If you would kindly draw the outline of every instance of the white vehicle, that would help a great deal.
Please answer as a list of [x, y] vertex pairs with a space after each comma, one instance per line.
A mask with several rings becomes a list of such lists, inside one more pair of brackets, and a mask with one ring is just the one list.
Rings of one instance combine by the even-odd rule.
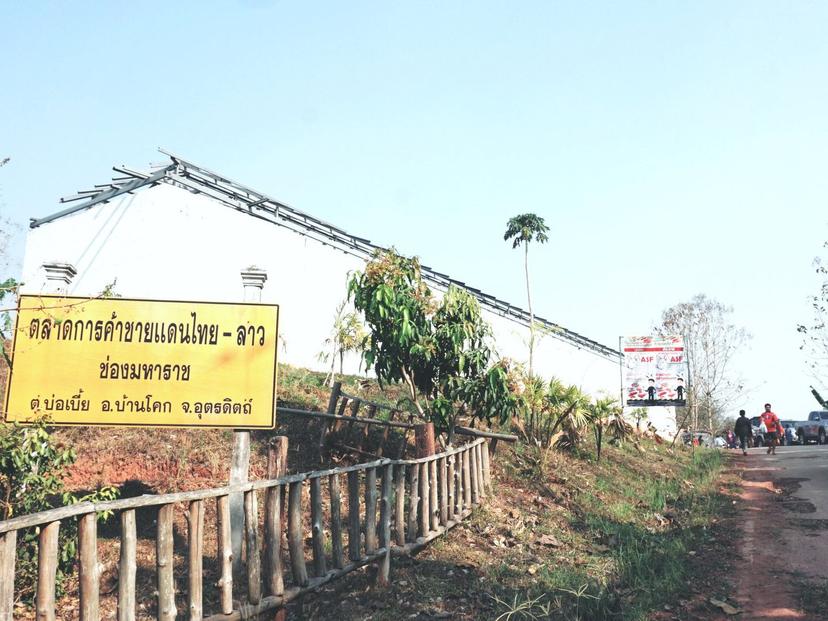
[[818, 444], [822, 445], [826, 444], [826, 438], [828, 438], [828, 411], [813, 411], [809, 413], [808, 421], [802, 421], [797, 429], [797, 432], [803, 444], [810, 441], [814, 441]]

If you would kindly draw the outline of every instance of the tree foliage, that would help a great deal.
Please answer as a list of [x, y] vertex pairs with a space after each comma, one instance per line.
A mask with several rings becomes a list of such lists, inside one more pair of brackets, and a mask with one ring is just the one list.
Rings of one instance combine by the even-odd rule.
[[450, 442], [456, 418], [466, 415], [481, 420], [506, 422], [520, 403], [510, 390], [508, 365], [505, 361], [495, 362], [489, 326], [483, 321], [478, 301], [468, 292], [452, 285], [439, 300], [422, 279], [420, 264], [416, 258], [406, 258], [390, 250], [377, 252], [364, 271], [353, 274], [348, 285], [349, 297], [363, 316], [370, 332], [363, 346], [363, 356], [367, 366], [374, 369], [380, 384], [400, 382], [406, 386], [410, 403], [420, 416], [449, 432]]
[[744, 328], [737, 327], [730, 319], [734, 309], [699, 293], [689, 301], [677, 304], [663, 311], [661, 323], [655, 330], [660, 336], [683, 335], [689, 364], [688, 405], [691, 409], [691, 425], [696, 428], [702, 423], [713, 429], [716, 420], [724, 414], [732, 403], [744, 390], [744, 381], [733, 371], [733, 356], [748, 343], [751, 337]]
[[[6, 344], [10, 337], [13, 324], [11, 313], [6, 310], [0, 310], [0, 353], [5, 364], [10, 368], [12, 364]], [[0, 283], [0, 305], [6, 299], [12, 298], [16, 295], [19, 284], [14, 278], [8, 278]]]
[[524, 263], [528, 308], [530, 319], [529, 361], [529, 376], [533, 371], [533, 358], [535, 339], [534, 315], [532, 307], [528, 259], [529, 244], [534, 241], [544, 244], [548, 239], [547, 233], [549, 229], [546, 225], [543, 218], [532, 213], [528, 213], [513, 217], [507, 223], [507, 228], [504, 234], [504, 241], [512, 240], [514, 248], [524, 245]]

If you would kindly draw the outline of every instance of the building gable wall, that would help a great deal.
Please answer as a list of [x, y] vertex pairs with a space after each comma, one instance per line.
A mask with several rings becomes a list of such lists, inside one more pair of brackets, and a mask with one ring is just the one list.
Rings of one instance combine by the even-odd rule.
[[[74, 295], [97, 295], [108, 285], [115, 282], [114, 291], [122, 297], [208, 301], [242, 301], [241, 270], [254, 266], [265, 270], [269, 276], [262, 295], [263, 301], [280, 304], [281, 361], [297, 366], [320, 369], [326, 366], [317, 359], [333, 323], [336, 309], [345, 297], [347, 274], [364, 266], [364, 259], [290, 230], [234, 210], [209, 197], [166, 184], [159, 184], [47, 223], [30, 231], [23, 268], [24, 293], [35, 293], [46, 290], [42, 263], [56, 261], [74, 264], [78, 274], [67, 292]], [[535, 369], [545, 377], [555, 376], [594, 395], [617, 395], [619, 389], [618, 360], [547, 333], [536, 342]], [[500, 355], [525, 362], [529, 329], [525, 323], [483, 307], [484, 317], [492, 326]], [[355, 355], [346, 359], [346, 372], [356, 372], [360, 363]]]

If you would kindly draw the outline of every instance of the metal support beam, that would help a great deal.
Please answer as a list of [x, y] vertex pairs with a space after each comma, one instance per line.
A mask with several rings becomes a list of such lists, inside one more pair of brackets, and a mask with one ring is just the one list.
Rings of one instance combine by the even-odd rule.
[[136, 179], [111, 190], [105, 191], [93, 197], [87, 202], [64, 210], [40, 219], [32, 219], [30, 223], [30, 228], [35, 228], [41, 225], [55, 220], [65, 216], [88, 208], [100, 203], [108, 201], [122, 194], [130, 192], [143, 186], [153, 184], [165, 177], [170, 166], [157, 172], [143, 179]]

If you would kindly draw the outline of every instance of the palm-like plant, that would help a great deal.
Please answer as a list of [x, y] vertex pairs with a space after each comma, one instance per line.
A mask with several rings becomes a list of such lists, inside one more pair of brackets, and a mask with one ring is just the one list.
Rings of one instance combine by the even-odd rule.
[[590, 416], [593, 426], [595, 434], [597, 456], [596, 458], [599, 462], [601, 455], [602, 443], [604, 431], [607, 430], [613, 438], [622, 439], [632, 432], [632, 428], [628, 422], [623, 418], [623, 411], [616, 400], [611, 398], [603, 398], [597, 400], [589, 406]]
[[533, 241], [544, 244], [548, 239], [547, 233], [549, 229], [546, 225], [543, 218], [533, 213], [528, 213], [513, 217], [508, 222], [504, 240], [513, 240], [513, 248], [518, 248], [520, 244], [524, 246], [524, 261], [528, 308], [530, 317], [529, 365], [528, 370], [531, 378], [533, 367], [533, 355], [535, 338], [534, 319], [531, 298], [528, 257], [529, 244]]
[[560, 448], [573, 448], [580, 443], [592, 420], [590, 405], [590, 397], [575, 386], [566, 386], [554, 378], [550, 383], [546, 398], [547, 407], [554, 415], [554, 423], [549, 432], [550, 442]]
[[556, 378], [551, 379], [543, 395], [543, 387], [539, 378], [532, 378], [527, 381], [527, 386], [524, 397], [526, 404], [522, 419], [515, 419], [516, 428], [526, 441], [546, 451], [554, 447], [567, 448], [575, 445], [579, 442], [584, 431], [590, 423], [589, 397], [574, 386], [567, 386]]

